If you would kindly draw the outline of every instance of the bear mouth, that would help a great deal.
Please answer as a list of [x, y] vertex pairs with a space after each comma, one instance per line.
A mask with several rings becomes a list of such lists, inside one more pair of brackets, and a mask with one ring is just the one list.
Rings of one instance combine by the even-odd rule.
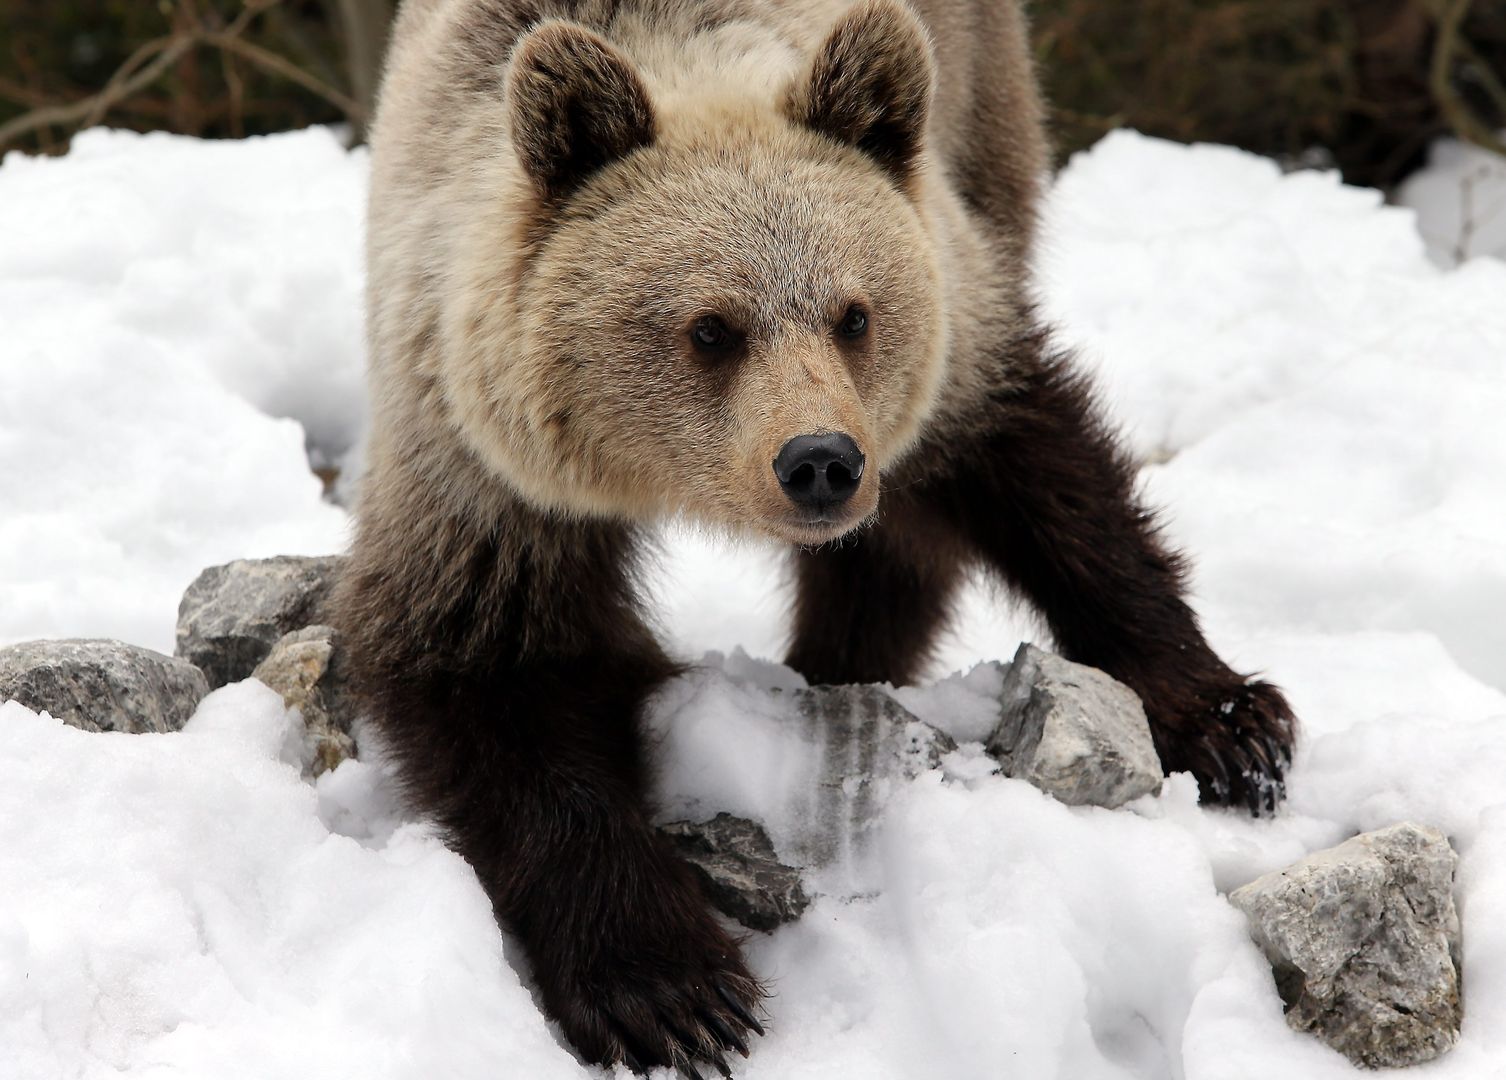
[[771, 531], [777, 539], [804, 547], [813, 547], [836, 541], [870, 524], [876, 515], [871, 511], [865, 514], [832, 509], [816, 511], [787, 516], [773, 525]]

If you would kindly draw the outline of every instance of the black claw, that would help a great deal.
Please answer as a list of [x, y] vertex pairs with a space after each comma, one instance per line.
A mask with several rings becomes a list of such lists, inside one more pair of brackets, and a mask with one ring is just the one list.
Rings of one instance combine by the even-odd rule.
[[622, 1052], [622, 1062], [628, 1067], [630, 1071], [636, 1074], [646, 1074], [647, 1070], [637, 1058], [629, 1051], [624, 1048]]
[[749, 1057], [749, 1049], [746, 1041], [719, 1017], [708, 1011], [701, 1011], [698, 1015], [702, 1022], [720, 1042], [724, 1049], [735, 1050], [744, 1058]]
[[1209, 746], [1207, 758], [1212, 775], [1208, 781], [1216, 802], [1226, 803], [1230, 800], [1233, 793], [1227, 768], [1219, 752]]
[[690, 1080], [705, 1080], [704, 1076], [697, 1070], [689, 1058], [687, 1057], [679, 1062], [678, 1067]]
[[1253, 770], [1264, 776], [1269, 776], [1277, 767], [1276, 759], [1271, 756], [1268, 740], [1256, 734], [1252, 734], [1245, 746], [1246, 755], [1251, 759]]
[[730, 1079], [733, 1075], [731, 1069], [722, 1054], [713, 1051], [705, 1055], [707, 1059], [722, 1077]]
[[749, 1028], [761, 1036], [765, 1035], [765, 1030], [743, 1003], [736, 998], [720, 981], [715, 981], [714, 985], [718, 994], [733, 1014]]
[[1285, 768], [1290, 765], [1291, 758], [1287, 747], [1280, 741], [1272, 735], [1267, 734], [1261, 737], [1271, 761], [1275, 777], [1280, 781], [1283, 777]]

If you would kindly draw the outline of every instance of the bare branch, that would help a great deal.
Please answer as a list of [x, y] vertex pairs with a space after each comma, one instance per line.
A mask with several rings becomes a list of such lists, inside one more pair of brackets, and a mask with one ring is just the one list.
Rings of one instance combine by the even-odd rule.
[[42, 91], [33, 89], [21, 83], [0, 76], [0, 97], [15, 103], [33, 108], [41, 107], [53, 104], [56, 100]]
[[320, 80], [277, 54], [245, 41], [227, 32], [205, 35], [205, 43], [232, 53], [266, 70], [282, 76], [330, 102], [353, 120], [363, 120], [365, 113], [361, 106], [350, 97]]
[[[237, 17], [222, 29], [211, 28], [198, 19], [186, 29], [145, 43], [133, 52], [98, 93], [71, 103], [42, 105], [0, 126], [0, 151], [24, 135], [54, 126], [73, 130], [98, 124], [113, 107], [149, 86], [190, 51], [201, 46], [209, 46], [238, 57], [294, 83], [332, 103], [357, 124], [365, 119], [365, 110], [355, 100], [276, 54], [242, 39], [241, 35], [259, 15], [284, 1], [280, 0], [247, 0]], [[197, 9], [182, 8], [192, 15]]]
[[111, 106], [118, 100], [118, 91], [151, 57], [170, 47], [176, 39], [171, 34], [142, 43], [114, 73], [94, 99], [94, 106], [79, 123], [80, 128], [92, 127], [101, 122]]
[[136, 93], [154, 81], [198, 43], [198, 36], [189, 34], [174, 38], [146, 65], [129, 78], [94, 95], [68, 104], [47, 106], [30, 111], [0, 126], [0, 150], [20, 136], [50, 125], [73, 127], [100, 110], [107, 110], [119, 101]]
[[1455, 57], [1461, 50], [1461, 27], [1474, 0], [1440, 0], [1435, 5], [1438, 22], [1430, 76], [1431, 90], [1450, 125], [1461, 138], [1506, 157], [1506, 142], [1472, 111], [1454, 87], [1451, 77]]

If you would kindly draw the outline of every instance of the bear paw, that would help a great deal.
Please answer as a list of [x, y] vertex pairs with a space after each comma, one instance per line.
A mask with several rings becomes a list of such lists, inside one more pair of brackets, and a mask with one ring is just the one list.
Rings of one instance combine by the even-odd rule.
[[1165, 772], [1190, 771], [1198, 780], [1201, 799], [1205, 804], [1243, 806], [1256, 816], [1272, 813], [1285, 796], [1285, 774], [1291, 763], [1297, 722], [1281, 691], [1270, 683], [1258, 682], [1236, 684], [1223, 694], [1213, 696], [1214, 704], [1193, 717], [1184, 717], [1177, 731], [1157, 740]]
[[561, 958], [534, 965], [547, 1008], [559, 1021], [566, 1037], [588, 1061], [606, 1066], [621, 1062], [640, 1075], [657, 1066], [675, 1067], [693, 1080], [704, 1080], [695, 1063], [704, 1061], [726, 1078], [732, 1075], [724, 1054], [733, 1051], [747, 1057], [749, 1032], [762, 1036], [765, 1030], [755, 1014], [765, 993], [746, 968], [737, 945], [706, 910], [691, 915], [681, 907], [673, 921], [690, 923], [676, 928], [644, 925], [637, 920], [621, 924], [612, 941], [599, 940], [588, 965]]

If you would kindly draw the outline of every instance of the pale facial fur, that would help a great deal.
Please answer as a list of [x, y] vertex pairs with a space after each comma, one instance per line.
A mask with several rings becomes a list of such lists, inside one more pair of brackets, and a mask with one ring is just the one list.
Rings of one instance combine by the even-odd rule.
[[[798, 543], [817, 543], [846, 533], [876, 511], [884, 471], [912, 445], [936, 399], [947, 355], [941, 280], [922, 191], [929, 180], [919, 160], [884, 161], [796, 121], [809, 90], [800, 68], [781, 92], [651, 99], [648, 79], [618, 50], [591, 34], [580, 47], [603, 50], [608, 77], [634, 79], [625, 97], [642, 94], [643, 116], [613, 100], [596, 142], [621, 138], [631, 147], [559, 196], [525, 168], [499, 168], [495, 202], [480, 215], [455, 266], [466, 277], [443, 321], [442, 374], [454, 421], [480, 458], [531, 501], [562, 510], [643, 519], [677, 513]], [[867, 458], [859, 489], [842, 508], [813, 521], [787, 498], [772, 468], [781, 447], [796, 435], [849, 434]], [[712, 315], [736, 335], [737, 347], [710, 355], [693, 343], [696, 322]], [[587, 32], [553, 23], [520, 42], [512, 64], [548, 64], [550, 76], [568, 80], [557, 57], [531, 58], [530, 38]], [[837, 329], [854, 306], [866, 314], [867, 331], [850, 340]], [[929, 81], [929, 58], [919, 37], [907, 62]]]

